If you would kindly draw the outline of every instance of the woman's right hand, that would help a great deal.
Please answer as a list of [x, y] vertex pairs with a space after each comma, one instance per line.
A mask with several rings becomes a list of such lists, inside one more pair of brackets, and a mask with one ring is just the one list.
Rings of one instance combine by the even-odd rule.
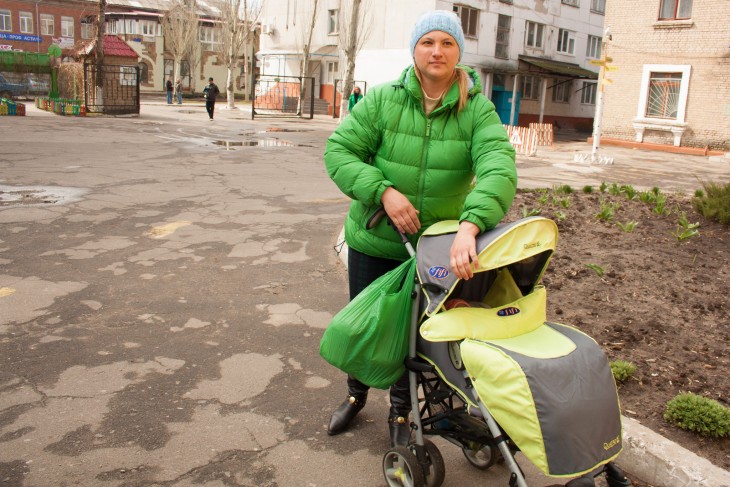
[[417, 233], [421, 226], [418, 216], [418, 212], [406, 197], [401, 193], [391, 186], [386, 189], [381, 197], [381, 201], [386, 212], [397, 229], [402, 233], [413, 234]]

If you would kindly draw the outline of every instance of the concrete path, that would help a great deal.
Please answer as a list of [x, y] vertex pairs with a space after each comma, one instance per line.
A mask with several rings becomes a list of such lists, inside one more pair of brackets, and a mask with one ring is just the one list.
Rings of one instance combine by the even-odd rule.
[[[0, 484], [10, 486], [189, 486], [288, 486], [383, 485], [380, 463], [387, 446], [387, 394], [376, 390], [350, 433], [328, 438], [325, 428], [331, 410], [344, 398], [344, 376], [317, 356], [319, 337], [331, 318], [346, 302], [346, 271], [332, 251], [348, 202], [326, 176], [321, 159], [324, 141], [335, 125], [331, 120], [250, 120], [248, 112], [217, 109], [216, 121], [209, 123], [202, 104], [167, 105], [144, 104], [140, 118], [66, 118], [29, 108], [27, 117], [0, 117], [0, 131], [4, 136], [0, 170]], [[623, 163], [599, 168], [521, 158], [519, 165], [524, 184], [548, 184], [584, 180], [586, 173], [611, 182]], [[484, 473], [469, 466], [455, 447], [440, 443], [447, 464], [446, 486], [507, 484], [508, 472], [500, 466]], [[697, 159], [697, 165], [712, 167], [708, 177], [727, 175], [727, 162]], [[676, 181], [668, 167], [653, 174], [664, 188]], [[533, 486], [550, 483], [523, 463]]]

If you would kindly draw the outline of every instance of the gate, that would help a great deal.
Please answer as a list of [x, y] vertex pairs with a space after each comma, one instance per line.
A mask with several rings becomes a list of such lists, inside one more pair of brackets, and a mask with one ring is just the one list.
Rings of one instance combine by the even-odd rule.
[[84, 64], [84, 82], [85, 102], [88, 112], [93, 112], [116, 115], [129, 114], [139, 114], [140, 110], [139, 79], [139, 67], [135, 65], [105, 65], [101, 67], [101, 73], [103, 80], [101, 96], [98, 96], [97, 85], [97, 67], [90, 64]]
[[[333, 118], [340, 118], [340, 105], [342, 93], [341, 94], [341, 89], [344, 85], [344, 80], [336, 79], [334, 82], [333, 107]], [[355, 86], [361, 86], [361, 92], [363, 96], [366, 94], [367, 88], [367, 81], [359, 81], [355, 80], [353, 83], [353, 90]]]
[[[254, 83], [254, 94], [252, 102], [252, 119], [257, 117], [306, 118], [313, 119], [314, 111], [314, 95], [315, 79], [311, 77], [298, 77], [267, 75], [258, 75]], [[305, 86], [305, 97], [301, 107], [299, 107], [299, 98], [300, 90], [303, 85]]]

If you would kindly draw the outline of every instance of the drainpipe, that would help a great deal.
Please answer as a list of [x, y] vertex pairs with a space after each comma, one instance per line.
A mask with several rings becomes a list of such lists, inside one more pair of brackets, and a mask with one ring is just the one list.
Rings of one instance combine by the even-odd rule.
[[39, 17], [38, 4], [40, 0], [36, 0], [35, 8], [36, 12], [36, 19], [38, 40], [37, 45], [37, 55], [40, 51], [40, 44], [42, 40]]

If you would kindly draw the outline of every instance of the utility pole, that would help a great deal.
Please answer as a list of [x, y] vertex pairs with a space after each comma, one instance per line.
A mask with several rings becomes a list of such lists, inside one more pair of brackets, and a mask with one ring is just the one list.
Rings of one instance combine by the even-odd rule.
[[605, 78], [605, 72], [617, 69], [608, 65], [612, 60], [607, 54], [607, 47], [611, 37], [610, 28], [607, 27], [604, 32], [602, 43], [602, 57], [600, 61], [591, 61], [591, 64], [600, 65], [600, 70], [598, 80], [596, 107], [594, 118], [593, 137], [591, 160], [592, 163], [598, 162], [599, 158], [597, 154], [600, 143], [604, 90], [606, 84], [610, 84], [612, 81]]
[[95, 84], [96, 88], [95, 105], [99, 106], [103, 106], [103, 88], [104, 82], [103, 69], [104, 51], [103, 47], [105, 14], [106, 4], [106, 0], [99, 0], [99, 10], [97, 22], [97, 34], [95, 54]]

